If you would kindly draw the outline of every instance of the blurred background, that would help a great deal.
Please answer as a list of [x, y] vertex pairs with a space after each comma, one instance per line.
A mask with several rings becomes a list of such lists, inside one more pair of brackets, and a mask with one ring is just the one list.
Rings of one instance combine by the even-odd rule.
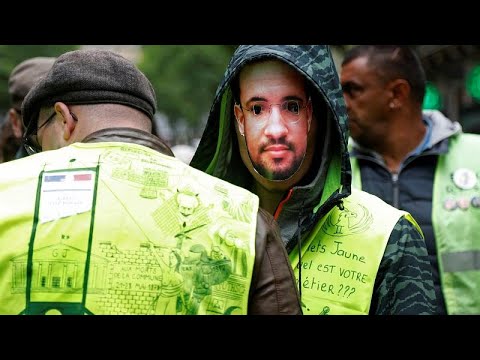
[[[156, 118], [156, 123], [159, 134], [172, 146], [184, 144], [196, 147], [204, 127], [217, 86], [237, 45], [0, 45], [0, 99], [1, 123], [9, 104], [7, 89], [8, 78], [11, 71], [20, 61], [36, 56], [57, 56], [67, 51], [83, 48], [105, 48], [117, 52], [136, 63], [139, 68], [149, 77], [156, 91], [158, 108]], [[440, 110], [452, 120], [458, 120], [464, 128], [465, 132], [480, 132], [480, 45], [411, 45], [415, 47], [423, 62], [428, 80], [427, 94], [424, 103], [424, 108]], [[353, 45], [332, 45], [332, 53], [338, 69], [345, 51]]]

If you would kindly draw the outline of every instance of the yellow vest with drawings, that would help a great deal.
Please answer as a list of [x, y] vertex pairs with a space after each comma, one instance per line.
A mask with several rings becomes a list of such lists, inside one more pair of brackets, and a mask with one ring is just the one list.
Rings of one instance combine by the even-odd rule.
[[343, 201], [343, 211], [336, 206], [318, 222], [308, 239], [302, 243], [302, 255], [300, 264], [297, 248], [290, 253], [290, 258], [302, 295], [303, 314], [319, 315], [344, 314], [368, 314], [371, 302], [375, 280], [387, 243], [393, 228], [400, 218], [404, 216], [420, 230], [417, 224], [409, 214], [388, 205], [377, 197], [364, 192], [353, 189], [352, 194]]
[[258, 198], [249, 192], [189, 167], [180, 161], [138, 144], [106, 143], [76, 144], [4, 164], [0, 166], [0, 275], [0, 314], [246, 314], [255, 254], [255, 239]]

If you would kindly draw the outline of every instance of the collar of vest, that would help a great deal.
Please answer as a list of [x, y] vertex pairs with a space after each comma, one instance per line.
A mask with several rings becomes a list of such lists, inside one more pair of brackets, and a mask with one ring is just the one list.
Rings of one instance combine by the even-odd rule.
[[112, 128], [104, 129], [94, 132], [86, 137], [82, 142], [84, 143], [107, 142], [118, 142], [133, 143], [145, 146], [162, 153], [163, 154], [174, 157], [174, 154], [165, 142], [150, 133], [140, 130], [132, 128], [125, 128]]

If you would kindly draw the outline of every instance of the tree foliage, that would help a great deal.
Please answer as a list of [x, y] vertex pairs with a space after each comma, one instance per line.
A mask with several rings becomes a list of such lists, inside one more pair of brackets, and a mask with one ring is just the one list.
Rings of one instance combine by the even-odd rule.
[[222, 78], [228, 63], [236, 47], [232, 45], [150, 45], [144, 46], [143, 59], [138, 65], [151, 81], [155, 89], [157, 98], [158, 112], [163, 113], [169, 118], [174, 127], [176, 121], [186, 122], [189, 127], [198, 128], [202, 123], [212, 104], [216, 89]]
[[10, 73], [17, 64], [29, 58], [39, 56], [56, 57], [67, 51], [78, 49], [79, 45], [0, 45], [0, 109], [6, 109], [9, 107], [8, 80]]

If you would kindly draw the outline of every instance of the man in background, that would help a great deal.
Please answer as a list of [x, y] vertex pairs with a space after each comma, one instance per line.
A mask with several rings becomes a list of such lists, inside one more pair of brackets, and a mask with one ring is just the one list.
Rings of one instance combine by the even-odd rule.
[[463, 133], [460, 124], [447, 118], [440, 111], [421, 111], [426, 85], [426, 77], [419, 58], [410, 47], [399, 45], [360, 45], [347, 52], [342, 63], [341, 72], [341, 83], [347, 107], [351, 139], [351, 152], [353, 185], [379, 197], [396, 208], [410, 212], [418, 222], [423, 231], [431, 265], [436, 293], [438, 314], [480, 314], [480, 236], [480, 188], [479, 184], [480, 162], [478, 155], [480, 140], [478, 135]]
[[22, 103], [25, 97], [34, 84], [49, 71], [55, 60], [55, 57], [35, 57], [23, 61], [16, 66], [12, 71], [9, 77], [8, 84], [8, 92], [10, 99], [10, 107], [3, 121], [0, 131], [0, 150], [0, 163], [23, 157], [28, 155], [22, 144], [22, 140], [25, 129], [22, 122], [21, 109]]

